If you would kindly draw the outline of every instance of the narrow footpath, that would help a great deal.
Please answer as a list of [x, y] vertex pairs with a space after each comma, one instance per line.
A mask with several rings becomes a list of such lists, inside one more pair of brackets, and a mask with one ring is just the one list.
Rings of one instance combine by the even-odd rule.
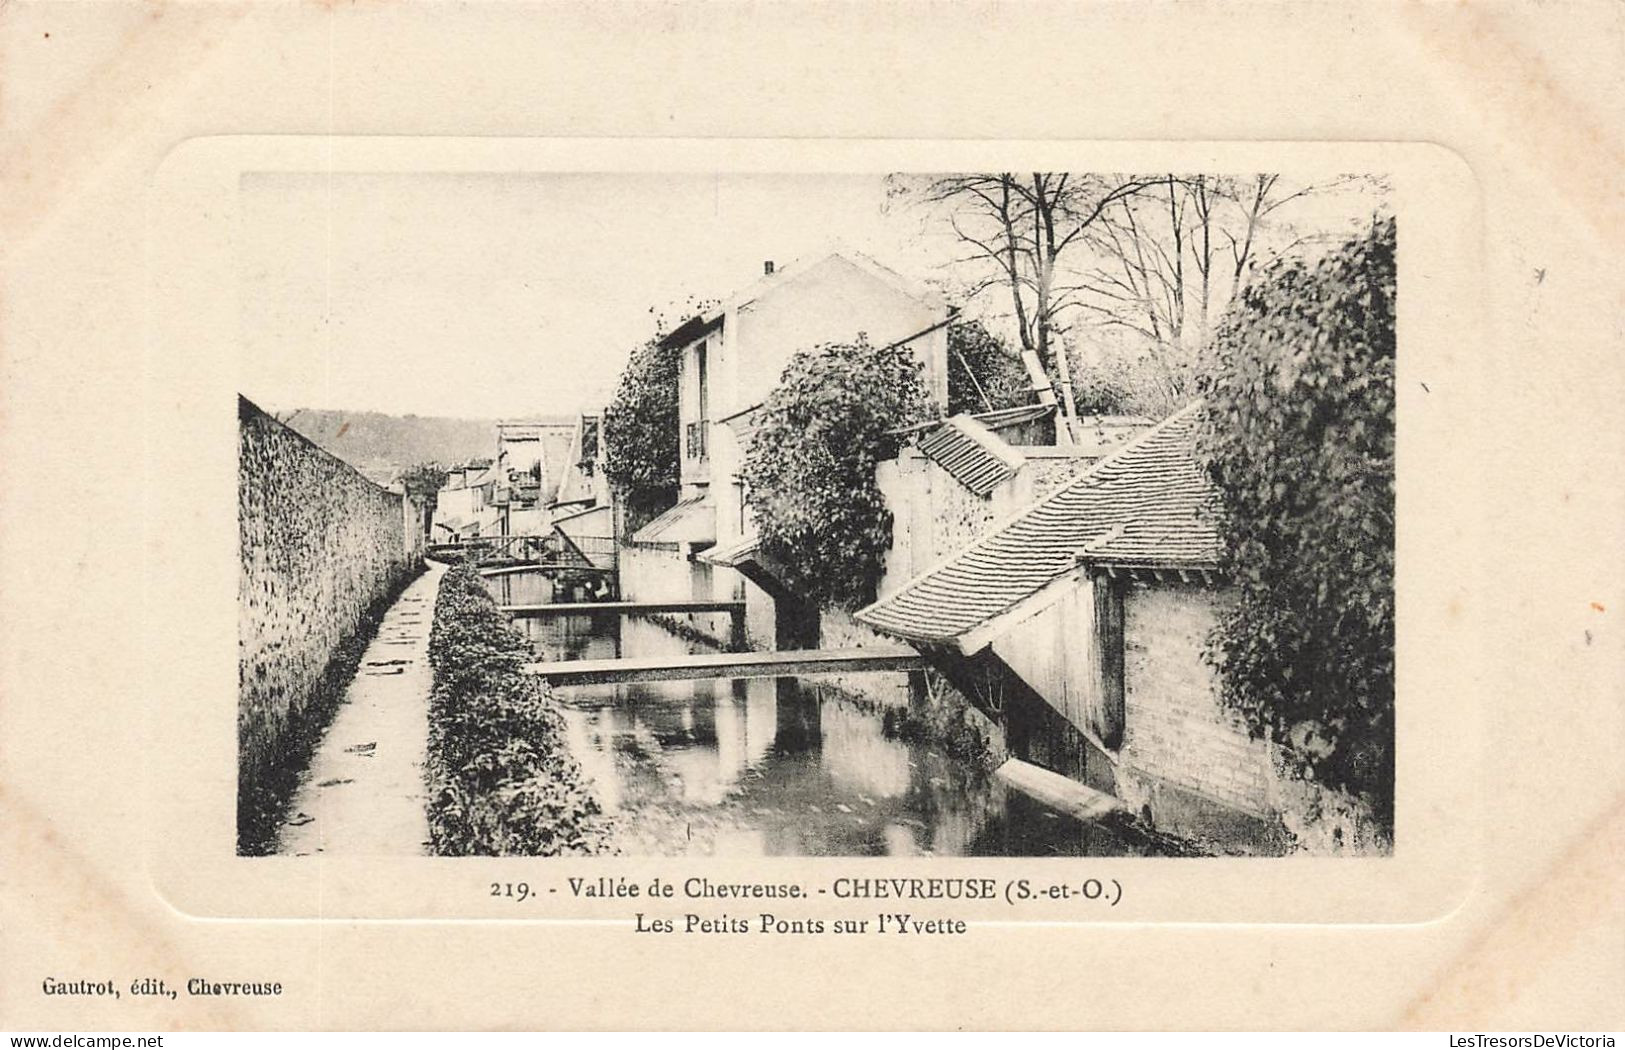
[[357, 675], [347, 687], [336, 714], [296, 792], [279, 837], [279, 852], [285, 855], [415, 855], [429, 852], [424, 777], [428, 730], [428, 697], [433, 683], [427, 648], [434, 603], [444, 566], [431, 562], [427, 571], [410, 585], [384, 615], [377, 635], [363, 655]]

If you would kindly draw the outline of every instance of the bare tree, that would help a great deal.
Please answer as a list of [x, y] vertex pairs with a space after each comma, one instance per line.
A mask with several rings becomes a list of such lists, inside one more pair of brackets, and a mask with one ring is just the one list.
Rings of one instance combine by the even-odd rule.
[[1083, 331], [1118, 331], [1137, 359], [1130, 373], [1112, 378], [1089, 376], [1085, 385], [1145, 410], [1171, 409], [1188, 395], [1198, 356], [1213, 327], [1257, 261], [1320, 237], [1341, 239], [1352, 227], [1322, 225], [1302, 234], [1287, 219], [1288, 205], [1361, 182], [1384, 190], [1383, 180], [1357, 176], [1293, 184], [1279, 175], [1002, 173], [892, 178], [894, 193], [913, 197], [949, 228], [964, 251], [951, 263], [960, 271], [965, 298], [999, 303], [1018, 339], [1035, 390], [1041, 400], [1061, 400], [1067, 422], [1076, 417], [1069, 344]]
[[1291, 203], [1368, 180], [1353, 175], [1315, 183], [1287, 184], [1278, 173], [1243, 176], [1169, 174], [1155, 178], [1153, 186], [1138, 194], [1115, 201], [1089, 230], [1090, 263], [1066, 290], [1095, 324], [1131, 332], [1147, 350], [1140, 381], [1152, 388], [1141, 393], [1160, 407], [1171, 407], [1188, 394], [1199, 351], [1206, 344], [1215, 319], [1227, 307], [1257, 260], [1297, 248], [1316, 234], [1300, 235], [1281, 213]]
[[1038, 398], [1053, 403], [1058, 390], [1064, 408], [1063, 433], [1067, 434], [1076, 415], [1069, 358], [1058, 338], [1064, 330], [1063, 312], [1075, 306], [1056, 275], [1066, 271], [1065, 259], [1088, 243], [1088, 235], [1114, 205], [1139, 193], [1150, 184], [1147, 180], [1124, 176], [1002, 172], [934, 177], [912, 189], [920, 199], [941, 214], [967, 252], [954, 263], [975, 273], [965, 290], [968, 297], [995, 295], [1007, 297], [1016, 334]]

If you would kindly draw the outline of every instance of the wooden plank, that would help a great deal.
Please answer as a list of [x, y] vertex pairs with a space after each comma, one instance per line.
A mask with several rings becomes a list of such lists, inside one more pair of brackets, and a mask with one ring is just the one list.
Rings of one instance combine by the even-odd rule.
[[1056, 811], [1084, 822], [1093, 821], [1113, 811], [1126, 809], [1125, 804], [1120, 800], [1062, 775], [1018, 759], [1010, 759], [998, 768], [995, 775], [1009, 785]]
[[537, 572], [557, 567], [536, 564], [534, 565], [527, 565], [504, 567], [478, 569], [480, 575], [487, 578]]
[[1097, 676], [1094, 683], [1098, 697], [1097, 719], [1089, 727], [1111, 750], [1121, 746], [1126, 724], [1124, 665], [1125, 657], [1124, 613], [1124, 584], [1115, 579], [1095, 576], [1093, 586], [1094, 602], [1093, 661]]
[[539, 573], [573, 571], [591, 573], [613, 573], [615, 569], [607, 567], [555, 564], [531, 564], [515, 566], [486, 568], [478, 570], [483, 577], [493, 577], [529, 573]]
[[872, 671], [906, 671], [924, 668], [924, 660], [912, 647], [890, 646], [881, 648], [829, 650], [784, 650], [768, 652], [677, 654], [659, 657], [543, 662], [526, 665], [527, 672], [543, 676], [556, 685], [574, 685], [721, 678], [753, 678], [794, 676], [822, 673], [850, 673]]
[[553, 615], [572, 615], [597, 613], [704, 612], [723, 612], [742, 615], [746, 608], [743, 600], [673, 600], [669, 601], [601, 601], [499, 606], [503, 611], [518, 617], [535, 617]]

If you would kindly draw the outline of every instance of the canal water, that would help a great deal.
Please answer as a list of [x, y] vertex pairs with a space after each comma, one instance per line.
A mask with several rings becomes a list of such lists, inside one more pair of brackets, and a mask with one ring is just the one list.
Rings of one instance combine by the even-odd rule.
[[[895, 675], [848, 675], [838, 691], [819, 678], [722, 679], [555, 688], [565, 712], [571, 749], [592, 779], [604, 809], [615, 818], [617, 845], [628, 854], [892, 856], [935, 855], [1133, 855], [1155, 851], [1153, 845], [1128, 833], [1063, 817], [931, 745], [892, 738], [883, 731], [884, 708], [869, 696], [895, 695]], [[518, 620], [541, 660], [600, 659], [701, 651], [707, 648], [646, 619], [612, 614]], [[534, 594], [505, 600], [545, 601]]]

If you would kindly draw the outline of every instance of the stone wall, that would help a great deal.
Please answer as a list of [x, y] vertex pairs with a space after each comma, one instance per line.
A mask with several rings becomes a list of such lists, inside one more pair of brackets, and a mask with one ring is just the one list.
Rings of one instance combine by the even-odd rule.
[[893, 538], [878, 594], [887, 594], [985, 534], [991, 526], [1036, 501], [1073, 476], [1087, 469], [1096, 460], [1065, 449], [1018, 449], [1029, 459], [1020, 472], [985, 497], [977, 496], [917, 449], [907, 447], [894, 459], [878, 464], [876, 480], [888, 508], [894, 514]]
[[1148, 815], [1157, 828], [1206, 842], [1223, 852], [1280, 853], [1288, 846], [1284, 830], [1270, 812], [1271, 757], [1265, 742], [1252, 740], [1239, 720], [1220, 705], [1218, 676], [1202, 658], [1202, 648], [1226, 597], [1222, 592], [1196, 584], [1130, 583], [1123, 596], [1123, 682], [1124, 736], [1116, 767], [1116, 793], [1137, 812]]
[[340, 644], [356, 631], [366, 613], [418, 566], [421, 548], [402, 495], [384, 489], [239, 397], [239, 706], [238, 711], [240, 796], [253, 793], [258, 779], [278, 762], [288, 728], [299, 720]]
[[999, 507], [991, 500], [973, 494], [923, 454], [911, 448], [903, 450], [896, 459], [878, 464], [876, 480], [888, 508], [893, 514], [893, 536], [878, 594], [897, 589], [944, 557], [975, 540], [996, 518]]
[[1046, 495], [1070, 479], [1086, 471], [1098, 461], [1100, 457], [1080, 455], [1068, 449], [1023, 447], [1019, 449], [1029, 460], [1016, 480], [1024, 487], [1015, 499], [1026, 501], [1034, 501]]
[[1263, 817], [1268, 811], [1269, 756], [1265, 742], [1251, 740], [1240, 721], [1220, 706], [1218, 676], [1203, 659], [1202, 650], [1223, 601], [1222, 591], [1193, 584], [1128, 585], [1123, 600], [1124, 760], [1139, 770], [1197, 791], [1217, 801]]
[[[910, 697], [910, 672], [861, 672], [853, 674], [828, 674], [820, 676], [820, 680], [837, 686], [849, 692], [860, 694], [874, 702], [893, 707], [907, 707]], [[840, 609], [827, 608], [820, 611], [819, 626], [819, 647], [830, 650], [892, 648], [899, 644], [895, 640], [882, 636], [854, 620], [850, 612]]]
[[1124, 669], [1124, 741], [1116, 763], [1116, 793], [1137, 812], [1148, 810], [1158, 828], [1213, 843], [1227, 852], [1276, 853], [1298, 849], [1323, 854], [1370, 854], [1387, 852], [1388, 845], [1369, 809], [1346, 795], [1286, 774], [1269, 742], [1251, 738], [1239, 718], [1221, 705], [1219, 676], [1202, 657], [1203, 646], [1229, 596], [1226, 591], [1196, 584], [1129, 584], [1123, 599]]

